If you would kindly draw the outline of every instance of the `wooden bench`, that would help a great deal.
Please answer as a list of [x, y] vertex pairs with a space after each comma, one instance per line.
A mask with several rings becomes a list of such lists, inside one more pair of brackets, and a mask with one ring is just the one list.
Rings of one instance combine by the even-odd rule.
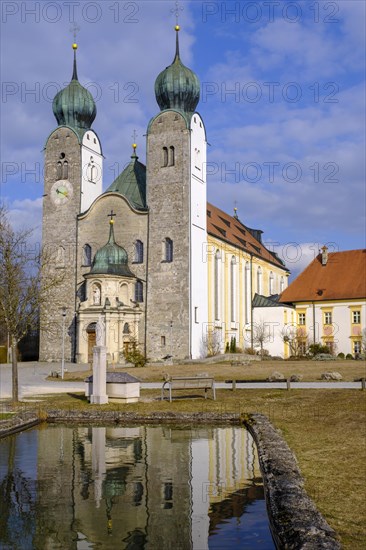
[[205, 376], [181, 377], [177, 377], [173, 376], [166, 380], [163, 384], [161, 394], [161, 399], [164, 400], [164, 391], [169, 389], [169, 401], [172, 402], [172, 390], [181, 390], [204, 389], [205, 391], [205, 400], [207, 397], [207, 391], [210, 390], [212, 391], [213, 399], [216, 400], [215, 385], [215, 379]]

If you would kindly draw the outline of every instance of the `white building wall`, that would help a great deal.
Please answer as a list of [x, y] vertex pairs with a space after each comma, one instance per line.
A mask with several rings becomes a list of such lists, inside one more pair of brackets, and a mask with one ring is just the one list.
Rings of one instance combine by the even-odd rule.
[[[324, 344], [327, 340], [334, 341], [336, 354], [343, 352], [345, 355], [354, 353], [353, 344], [354, 339], [361, 339], [362, 330], [366, 328], [366, 305], [364, 300], [356, 300], [347, 302], [330, 302], [332, 301], [323, 302], [312, 304], [303, 305], [299, 304], [296, 305], [296, 315], [300, 311], [306, 310], [306, 330], [308, 335], [309, 343], [313, 343], [314, 339], [314, 325], [315, 327], [315, 342]], [[324, 329], [324, 311], [332, 310], [332, 328], [326, 333]], [[361, 311], [361, 323], [360, 327], [353, 327], [351, 314], [352, 310], [357, 310]], [[356, 329], [360, 328], [360, 335], [358, 338]]]
[[207, 263], [207, 223], [206, 219], [207, 201], [206, 178], [206, 138], [204, 125], [200, 116], [196, 112], [191, 119], [191, 188], [190, 211], [190, 241], [191, 245], [190, 256], [191, 271], [190, 276], [190, 316], [191, 338], [191, 353], [192, 359], [200, 358], [203, 354], [203, 338], [206, 333], [208, 318], [208, 303], [207, 282], [208, 278]]
[[[264, 349], [268, 350], [270, 355], [284, 357], [285, 350], [282, 334], [284, 328], [290, 332], [295, 329], [298, 335], [306, 339], [308, 346], [315, 342], [324, 345], [328, 342], [334, 342], [334, 354], [342, 353], [354, 355], [354, 340], [362, 341], [362, 332], [366, 327], [366, 302], [361, 300], [345, 302], [324, 302], [312, 304], [296, 304], [296, 309], [285, 306], [281, 307], [266, 307], [253, 309], [253, 325], [265, 323], [269, 338], [264, 344]], [[361, 322], [358, 326], [352, 323], [352, 310], [361, 311]], [[327, 327], [324, 323], [324, 311], [332, 311], [332, 325]], [[299, 325], [299, 313], [305, 313], [305, 326]]]
[[[254, 335], [256, 326], [262, 326], [264, 323], [268, 336], [268, 340], [263, 344], [263, 348], [268, 351], [271, 356], [285, 357], [285, 348], [282, 334], [285, 324], [285, 315], [287, 315], [288, 324], [291, 324], [291, 314], [294, 310], [292, 308], [285, 306], [281, 307], [257, 307], [253, 308], [253, 325]], [[254, 342], [254, 348], [259, 349], [259, 345]]]
[[103, 159], [100, 142], [98, 137], [93, 130], [89, 130], [84, 133], [82, 144], [82, 152], [81, 159], [82, 163], [81, 186], [81, 213], [86, 211], [97, 197], [102, 194], [103, 176]]

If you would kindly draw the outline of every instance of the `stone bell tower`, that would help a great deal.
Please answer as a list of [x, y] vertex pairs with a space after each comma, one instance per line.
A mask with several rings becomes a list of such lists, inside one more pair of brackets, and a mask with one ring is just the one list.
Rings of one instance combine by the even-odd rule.
[[90, 128], [96, 116], [96, 107], [92, 95], [78, 82], [76, 56], [77, 44], [73, 44], [74, 58], [72, 78], [70, 84], [56, 95], [53, 102], [53, 111], [59, 126], [48, 137], [45, 148], [45, 175], [44, 182], [42, 239], [43, 249], [49, 259], [42, 275], [45, 286], [55, 277], [63, 280], [50, 293], [50, 301], [40, 314], [40, 361], [60, 361], [62, 354], [62, 333], [64, 329], [64, 356], [66, 361], [73, 361], [75, 357], [76, 331], [75, 323], [77, 240], [77, 215], [88, 209], [96, 197], [102, 193], [102, 152], [98, 136]]
[[173, 359], [196, 358], [200, 357], [207, 320], [207, 266], [204, 249], [207, 241], [206, 216], [206, 136], [202, 118], [195, 111], [200, 95], [200, 85], [197, 76], [181, 62], [179, 48], [179, 25], [176, 25], [176, 50], [173, 63], [158, 75], [155, 84], [155, 94], [161, 112], [150, 121], [147, 132], [147, 202], [149, 209], [149, 231], [146, 332], [147, 336], [147, 358], [158, 359], [171, 355]]

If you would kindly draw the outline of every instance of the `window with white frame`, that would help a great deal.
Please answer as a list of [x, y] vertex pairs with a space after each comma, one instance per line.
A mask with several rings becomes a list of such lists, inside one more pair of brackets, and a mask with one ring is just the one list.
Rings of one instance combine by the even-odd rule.
[[306, 323], [306, 314], [304, 313], [298, 313], [298, 324], [301, 325], [305, 325]]
[[332, 323], [332, 312], [324, 312], [324, 324], [329, 325], [333, 324]]
[[361, 341], [354, 341], [354, 351], [355, 355], [357, 353], [361, 353]]
[[357, 310], [358, 311], [352, 311], [352, 323], [355, 324], [360, 324], [361, 322], [361, 311]]

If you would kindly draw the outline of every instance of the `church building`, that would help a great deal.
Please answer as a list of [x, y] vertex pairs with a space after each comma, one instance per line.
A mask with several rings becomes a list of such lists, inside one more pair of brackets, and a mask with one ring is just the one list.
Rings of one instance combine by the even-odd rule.
[[[231, 216], [207, 202], [206, 161], [207, 138], [205, 124], [196, 109], [200, 99], [200, 84], [197, 75], [182, 63], [179, 50], [179, 28], [177, 24], [175, 57], [172, 64], [159, 74], [155, 83], [155, 95], [160, 110], [147, 125], [146, 166], [139, 160], [134, 143], [130, 162], [109, 187], [103, 192], [103, 153], [100, 139], [92, 127], [97, 112], [92, 95], [78, 81], [75, 43], [73, 71], [70, 84], [55, 96], [53, 110], [58, 126], [50, 133], [45, 146], [45, 170], [43, 216], [43, 247], [53, 255], [52, 265], [43, 277], [62, 274], [62, 283], [55, 289], [48, 306], [41, 311], [40, 361], [60, 361], [63, 345], [66, 361], [87, 362], [91, 360], [98, 320], [103, 319], [109, 363], [124, 363], [123, 351], [136, 346], [149, 360], [158, 361], [171, 357], [175, 360], [196, 359], [215, 351], [224, 351], [227, 343], [234, 339], [238, 348], [250, 347], [252, 342], [252, 299], [255, 293], [268, 296], [281, 293], [287, 286], [288, 271], [277, 255], [266, 248], [261, 239], [262, 231], [250, 228], [240, 221], [236, 211]], [[63, 329], [65, 337], [63, 344], [60, 335]]]

